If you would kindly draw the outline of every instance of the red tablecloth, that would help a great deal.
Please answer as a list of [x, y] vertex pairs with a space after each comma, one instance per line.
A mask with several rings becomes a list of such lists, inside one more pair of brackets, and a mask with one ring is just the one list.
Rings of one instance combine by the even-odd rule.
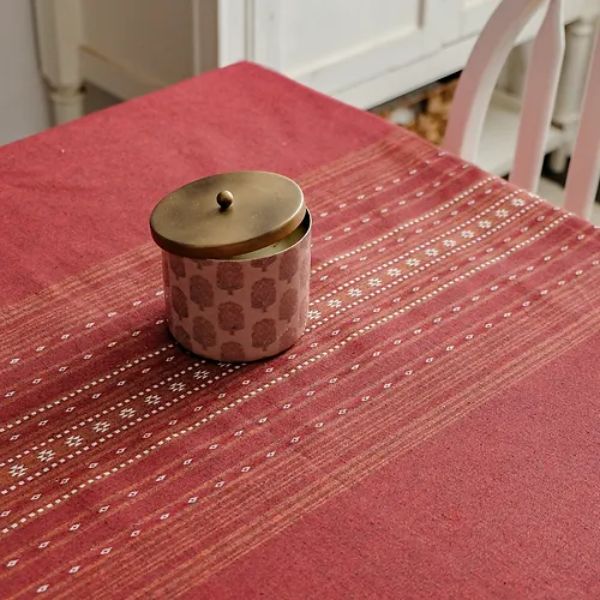
[[[252, 65], [240, 63], [0, 149], [1, 284], [0, 349], [0, 597], [115, 598], [587, 598], [600, 596], [600, 418], [598, 354], [600, 339], [600, 234], [590, 225], [387, 124]], [[164, 325], [159, 252], [150, 241], [147, 220], [151, 208], [166, 191], [211, 172], [246, 168], [277, 170], [300, 180], [315, 218], [310, 322], [299, 345], [273, 360], [240, 366], [210, 363], [182, 352], [170, 339]]]

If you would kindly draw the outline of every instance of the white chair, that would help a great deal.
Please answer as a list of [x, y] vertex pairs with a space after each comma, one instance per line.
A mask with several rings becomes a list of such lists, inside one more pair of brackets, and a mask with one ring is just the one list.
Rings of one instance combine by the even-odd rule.
[[[513, 168], [510, 174], [510, 182], [531, 191], [536, 191], [540, 176], [546, 138], [550, 125], [564, 50], [564, 29], [562, 23], [562, 0], [503, 0], [491, 17], [480, 35], [461, 75], [453, 101], [443, 147], [467, 160], [475, 160], [486, 112], [501, 69], [519, 33], [535, 11], [547, 3], [545, 15], [534, 42], [527, 71]], [[600, 176], [600, 114], [596, 109], [600, 96], [600, 35], [597, 31], [591, 60], [581, 113], [579, 129], [572, 156], [565, 189], [565, 209], [589, 219]]]

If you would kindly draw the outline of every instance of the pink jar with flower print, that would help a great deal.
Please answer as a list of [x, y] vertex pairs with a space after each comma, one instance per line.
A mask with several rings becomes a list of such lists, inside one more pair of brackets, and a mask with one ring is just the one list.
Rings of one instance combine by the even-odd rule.
[[153, 238], [162, 250], [164, 286], [169, 329], [176, 340], [193, 353], [215, 360], [231, 362], [257, 360], [280, 353], [294, 344], [305, 330], [309, 296], [311, 216], [305, 206], [302, 190], [294, 181], [281, 175], [264, 172], [236, 172], [212, 176], [191, 183], [166, 196], [154, 209], [150, 221]]

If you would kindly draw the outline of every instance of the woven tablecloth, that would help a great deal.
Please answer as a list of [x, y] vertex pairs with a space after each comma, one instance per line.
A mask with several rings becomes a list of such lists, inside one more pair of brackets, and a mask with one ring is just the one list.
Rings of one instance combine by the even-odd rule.
[[[252, 64], [239, 64], [177, 85], [0, 149], [0, 286], [0, 598], [591, 598], [600, 596], [600, 370], [600, 233], [588, 224], [372, 116], [342, 105]], [[148, 215], [161, 195], [189, 181], [221, 170], [272, 169], [298, 179], [314, 217], [310, 315], [306, 333], [294, 348], [271, 360], [243, 365], [213, 363], [181, 351], [166, 332], [159, 251], [149, 239]]]

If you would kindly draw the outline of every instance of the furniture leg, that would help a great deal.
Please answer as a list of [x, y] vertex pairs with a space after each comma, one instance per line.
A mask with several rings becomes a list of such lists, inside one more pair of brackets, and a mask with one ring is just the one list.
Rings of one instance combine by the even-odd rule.
[[80, 117], [84, 115], [83, 104], [84, 95], [82, 87], [67, 86], [50, 87], [50, 97], [52, 104], [53, 116], [55, 124], [60, 124]]
[[566, 26], [565, 52], [562, 69], [553, 116], [553, 123], [565, 131], [565, 140], [564, 145], [552, 154], [550, 160], [550, 165], [553, 171], [560, 173], [566, 168], [567, 160], [571, 153], [574, 140], [576, 134], [581, 102], [593, 40], [595, 18], [588, 15]]

